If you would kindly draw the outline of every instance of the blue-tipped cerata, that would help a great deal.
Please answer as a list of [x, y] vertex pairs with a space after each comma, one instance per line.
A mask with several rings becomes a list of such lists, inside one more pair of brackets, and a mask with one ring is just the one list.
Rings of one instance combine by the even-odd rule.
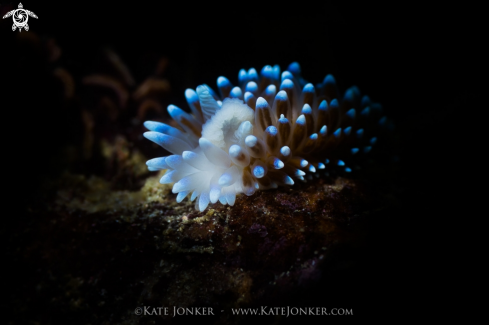
[[263, 67], [261, 71], [261, 76], [264, 78], [273, 79], [274, 75], [273, 68], [269, 65], [267, 65]]
[[248, 72], [248, 79], [249, 81], [253, 81], [257, 82], [259, 79], [257, 72], [254, 68], [250, 68]]
[[217, 84], [219, 88], [224, 87], [230, 87], [232, 86], [229, 80], [226, 78], [222, 76], [219, 76], [217, 80]]
[[278, 131], [278, 129], [274, 126], [270, 126], [264, 131], [273, 136], [277, 135]]
[[244, 100], [246, 103], [249, 102], [250, 99], [255, 97], [254, 96], [251, 92], [246, 91], [248, 92], [245, 92], [244, 96]]
[[335, 78], [330, 74], [328, 74], [324, 79], [323, 83], [326, 85], [332, 85], [336, 84]]
[[286, 157], [290, 156], [291, 151], [289, 147], [287, 146], [285, 146], [281, 148], [280, 151], [281, 154]]
[[285, 166], [283, 162], [279, 159], [278, 158], [274, 158], [273, 161], [273, 165], [275, 169], [280, 169], [284, 167]]
[[392, 122], [385, 117], [380, 104], [372, 101], [368, 96], [361, 97], [358, 87], [352, 86], [343, 93], [339, 93], [335, 78], [329, 74], [318, 84], [307, 83], [301, 75], [301, 66], [295, 61], [283, 72], [278, 65], [265, 65], [258, 74], [255, 68], [241, 69], [234, 80], [221, 76], [217, 78], [217, 92], [207, 84], [200, 85], [195, 89], [185, 89], [185, 97], [189, 107], [183, 109], [173, 105], [168, 106], [168, 112], [174, 122], [145, 121], [144, 125], [149, 131], [142, 135], [164, 149], [161, 157], [151, 159], [146, 162], [149, 171], [162, 171], [159, 181], [163, 184], [173, 184], [172, 191], [179, 203], [187, 197], [201, 211], [216, 203], [234, 205], [238, 194], [252, 195], [258, 191], [293, 185], [296, 180], [306, 181], [312, 179], [312, 175], [344, 175], [360, 169], [362, 163], [368, 162], [372, 147], [382, 135], [392, 129]]
[[258, 86], [255, 81], [251, 81], [247, 83], [245, 90], [246, 91], [253, 93], [256, 93], [258, 90]]
[[355, 118], [356, 113], [355, 109], [351, 108], [353, 109], [351, 109], [348, 111], [347, 111], [346, 115], [353, 119]]
[[261, 178], [265, 175], [265, 171], [263, 167], [261, 166], [256, 166], [253, 170], [253, 175], [258, 178]]
[[306, 105], [305, 103], [302, 110], [302, 114], [312, 114], [312, 109], [310, 105], [306, 103]]
[[296, 121], [296, 124], [301, 125], [305, 125], [306, 121], [305, 117], [303, 114], [299, 116]]
[[286, 118], [285, 117], [282, 113], [280, 117], [278, 120], [279, 123], [282, 124], [286, 124], [288, 123], [288, 119]]
[[242, 69], [239, 72], [238, 79], [240, 83], [245, 83], [248, 79], [246, 70]]
[[294, 77], [291, 72], [287, 71], [283, 71], [285, 72], [282, 72], [281, 79], [282, 82], [287, 79], [292, 80]]
[[370, 107], [366, 106], [368, 107], [366, 107], [362, 110], [361, 115], [366, 116], [368, 116], [370, 113]]
[[287, 69], [289, 71], [295, 76], [296, 76], [300, 75], [301, 71], [301, 69], [299, 63], [295, 62], [294, 62], [290, 64]]
[[318, 110], [322, 110], [326, 111], [328, 109], [328, 105], [326, 100], [323, 100], [320, 104], [318, 108]]
[[230, 97], [234, 98], [243, 99], [243, 91], [238, 87], [233, 87], [230, 93]]
[[325, 134], [326, 136], [327, 130], [327, 126], [325, 125], [323, 125], [320, 130], [320, 134], [324, 136]]
[[315, 88], [314, 88], [313, 84], [309, 83], [305, 85], [303, 89], [303, 93], [313, 93], [315, 92]]
[[276, 94], [276, 89], [277, 89], [275, 85], [269, 85], [265, 90], [265, 94], [269, 96], [272, 96]]
[[262, 97], [259, 97], [256, 102], [256, 107], [259, 108], [263, 108], [261, 109], [269, 107], [269, 105], [267, 101]]
[[280, 86], [280, 90], [291, 89], [295, 88], [294, 87], [294, 83], [289, 79], [285, 79], [285, 81], [284, 79]]
[[344, 96], [344, 100], [353, 101], [355, 97], [355, 92], [354, 94], [353, 88], [352, 90], [351, 88], [346, 91]]
[[329, 106], [333, 109], [339, 109], [339, 103], [337, 99], [336, 98], [332, 100], [331, 101], [329, 104]]
[[363, 107], [368, 106], [371, 102], [370, 98], [368, 97], [370, 96], [364, 95], [362, 98], [361, 103], [361, 107]]

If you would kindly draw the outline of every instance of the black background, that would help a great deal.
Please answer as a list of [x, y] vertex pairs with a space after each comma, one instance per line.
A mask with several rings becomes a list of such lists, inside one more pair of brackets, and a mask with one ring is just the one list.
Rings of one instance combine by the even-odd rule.
[[[448, 6], [430, 7], [398, 2], [381, 5], [362, 4], [358, 6], [346, 1], [326, 2], [316, 5], [304, 1], [267, 4], [229, 2], [223, 5], [206, 2], [193, 3], [162, 1], [155, 3], [141, 1], [101, 3], [95, 2], [76, 2], [51, 3], [27, 1], [22, 5], [38, 15], [39, 19], [29, 18], [30, 29], [40, 35], [52, 35], [63, 50], [64, 65], [81, 76], [86, 73], [83, 62], [90, 59], [95, 51], [108, 46], [116, 51], [140, 81], [147, 71], [140, 53], [154, 53], [168, 56], [171, 63], [167, 77], [182, 102], [184, 89], [204, 83], [214, 85], [218, 76], [224, 75], [236, 83], [238, 69], [278, 64], [284, 69], [293, 61], [300, 62], [305, 80], [318, 84], [328, 72], [333, 74], [342, 90], [354, 84], [375, 101], [381, 102], [388, 116], [394, 118], [400, 137], [401, 161], [400, 186], [403, 190], [402, 207], [385, 213], [374, 225], [376, 229], [362, 267], [344, 275], [335, 292], [344, 292], [339, 301], [351, 302], [365, 313], [374, 316], [388, 315], [398, 317], [448, 313], [446, 303], [438, 310], [432, 302], [452, 295], [458, 284], [447, 285], [446, 278], [456, 265], [467, 263], [467, 257], [453, 226], [456, 221], [463, 227], [466, 213], [463, 192], [458, 186], [465, 176], [462, 166], [467, 157], [462, 149], [471, 143], [462, 142], [462, 135], [471, 128], [461, 119], [480, 111], [476, 97], [485, 90], [479, 80], [482, 66], [479, 61], [484, 39], [478, 35], [481, 23], [477, 16], [478, 8]], [[6, 168], [15, 216], [23, 207], [15, 209], [14, 202], [24, 203], [32, 199], [38, 174], [51, 172], [48, 158], [70, 139], [62, 135], [69, 126], [62, 113], [51, 109], [48, 85], [43, 84], [42, 74], [17, 46], [11, 30], [11, 19], [0, 21], [1, 70], [0, 107], [2, 111], [3, 158]], [[1, 1], [2, 14], [6, 3]], [[8, 232], [8, 222], [3, 229]]]

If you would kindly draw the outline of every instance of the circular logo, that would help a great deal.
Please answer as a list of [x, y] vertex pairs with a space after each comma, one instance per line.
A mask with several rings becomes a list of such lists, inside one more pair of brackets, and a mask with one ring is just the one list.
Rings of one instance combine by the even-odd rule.
[[13, 21], [12, 30], [13, 31], [17, 30], [18, 28], [19, 32], [23, 29], [26, 31], [30, 30], [29, 29], [29, 25], [27, 24], [29, 16], [38, 19], [37, 15], [31, 11], [24, 9], [23, 10], [23, 5], [19, 2], [18, 8], [10, 11], [5, 14], [2, 18], [5, 19], [12, 16]]
[[25, 10], [21, 9], [17, 9], [13, 15], [13, 19], [14, 23], [17, 27], [22, 27], [26, 25], [28, 20], [28, 15]]

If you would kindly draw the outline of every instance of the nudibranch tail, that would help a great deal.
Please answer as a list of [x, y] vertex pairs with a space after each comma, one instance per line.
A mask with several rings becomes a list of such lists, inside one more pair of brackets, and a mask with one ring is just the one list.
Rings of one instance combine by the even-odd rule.
[[263, 67], [259, 75], [254, 68], [238, 71], [238, 86], [233, 86], [227, 78], [221, 76], [216, 80], [220, 97], [207, 85], [200, 85], [195, 89], [186, 89], [185, 94], [191, 113], [187, 113], [174, 105], [167, 106], [170, 116], [177, 122], [179, 129], [160, 122], [148, 121], [143, 124], [150, 131], [143, 133], [145, 137], [169, 151], [172, 155], [148, 160], [147, 164], [149, 171], [168, 170], [160, 180], [161, 184], [174, 183], [172, 192], [177, 194], [177, 203], [188, 197], [195, 202], [195, 207], [203, 212], [210, 202], [234, 205], [237, 194], [253, 195], [255, 191], [293, 185], [297, 181], [312, 179], [312, 174], [335, 172], [348, 173], [358, 169], [377, 141], [377, 136], [381, 130], [391, 127], [392, 123], [383, 115], [380, 104], [372, 102], [368, 96], [361, 96], [357, 86], [349, 87], [341, 97], [333, 75], [327, 75], [321, 83], [315, 86], [302, 78], [299, 64], [294, 62], [282, 74], [278, 65]]

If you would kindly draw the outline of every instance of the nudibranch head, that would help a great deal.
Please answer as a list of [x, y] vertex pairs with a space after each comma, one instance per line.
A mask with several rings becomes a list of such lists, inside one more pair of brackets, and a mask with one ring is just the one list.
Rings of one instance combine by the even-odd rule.
[[351, 173], [370, 151], [377, 140], [376, 133], [378, 129], [389, 125], [389, 121], [382, 115], [380, 105], [372, 102], [368, 96], [361, 97], [359, 89], [355, 86], [350, 87], [340, 98], [334, 77], [328, 74], [321, 83], [315, 86], [301, 78], [299, 63], [293, 63], [281, 74], [279, 66], [264, 66], [259, 75], [255, 69], [241, 70], [238, 75], [239, 85], [234, 87], [228, 79], [221, 76], [217, 80], [220, 97], [206, 84], [185, 91], [185, 96], [192, 112], [190, 114], [173, 105], [168, 106], [169, 115], [179, 124], [180, 130], [160, 122], [148, 121], [144, 123], [149, 132], [143, 133], [145, 137], [161, 146], [173, 155], [148, 160], [147, 165], [150, 171], [166, 169], [166, 173], [160, 180], [161, 184], [174, 183], [172, 192], [177, 194], [177, 203], [190, 195], [191, 202], [196, 200], [196, 208], [203, 212], [209, 203], [219, 202], [234, 205], [237, 194], [253, 195], [255, 191], [293, 185], [295, 180], [305, 181], [322, 170]]

